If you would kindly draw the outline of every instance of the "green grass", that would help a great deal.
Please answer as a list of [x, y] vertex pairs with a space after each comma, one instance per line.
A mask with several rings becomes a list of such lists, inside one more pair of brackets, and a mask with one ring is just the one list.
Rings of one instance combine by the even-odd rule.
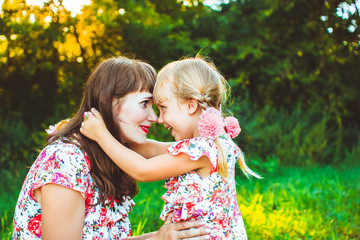
[[4, 240], [5, 239], [11, 239], [12, 227], [12, 222], [14, 211], [15, 205], [17, 201], [18, 195], [20, 190], [26, 174], [29, 169], [24, 167], [19, 169], [15, 168], [11, 171], [3, 169], [0, 169], [0, 185], [1, 189], [0, 194], [0, 218], [1, 222], [0, 229], [0, 239]]
[[332, 167], [325, 167], [323, 168], [284, 168], [260, 181], [255, 180], [251, 183], [247, 182], [238, 188], [238, 201], [243, 214], [246, 228], [247, 228], [249, 239], [360, 239], [360, 198], [360, 168], [356, 167], [336, 169]]
[[[263, 174], [264, 180], [248, 180], [241, 176], [237, 178], [238, 201], [243, 216], [249, 239], [342, 239], [360, 239], [360, 167], [333, 167], [299, 168], [282, 167], [272, 173]], [[158, 219], [164, 202], [160, 199], [165, 190], [162, 186], [162, 181], [152, 183], [140, 183], [140, 193], [135, 199], [136, 205], [130, 215], [133, 228], [131, 233], [134, 235], [157, 230], [163, 222]], [[7, 174], [1, 178], [2, 189], [0, 201], [1, 227], [1, 239], [10, 239], [11, 233], [11, 223], [18, 192], [22, 181], [14, 174]]]

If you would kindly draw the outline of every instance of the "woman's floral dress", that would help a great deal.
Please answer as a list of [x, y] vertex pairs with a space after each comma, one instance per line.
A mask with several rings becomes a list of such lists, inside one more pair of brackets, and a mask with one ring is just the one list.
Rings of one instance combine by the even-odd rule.
[[165, 188], [169, 190], [161, 197], [165, 201], [165, 205], [160, 217], [164, 221], [170, 212], [174, 213], [173, 221], [178, 222], [190, 220], [201, 220], [206, 221], [208, 227], [212, 229], [211, 235], [211, 239], [247, 239], [247, 237], [243, 221], [236, 198], [235, 177], [235, 165], [239, 156], [240, 150], [227, 135], [222, 135], [218, 138], [225, 150], [225, 155], [227, 158], [228, 178], [224, 180], [217, 171], [216, 173], [218, 156], [217, 148], [215, 142], [212, 138], [198, 137], [178, 142], [168, 148], [168, 152], [172, 155], [176, 155], [183, 153], [189, 155], [192, 160], [196, 161], [202, 156], [207, 156], [210, 160], [212, 164], [212, 168], [208, 177], [202, 178], [194, 171], [189, 172], [179, 176], [168, 179], [165, 183]]
[[[49, 183], [58, 184], [79, 192], [85, 200], [85, 215], [83, 231], [83, 239], [125, 239], [130, 235], [131, 227], [128, 215], [134, 204], [133, 199], [127, 198], [122, 204], [118, 201], [114, 201], [109, 205], [105, 206], [99, 202], [99, 193], [90, 174], [90, 165], [87, 155], [81, 150], [73, 144], [58, 141], [53, 144], [46, 146], [41, 152], [29, 171], [22, 187], [15, 210], [13, 225], [13, 239], [41, 239], [41, 205], [34, 199], [34, 190], [39, 188]], [[107, 202], [111, 202], [110, 198]]]

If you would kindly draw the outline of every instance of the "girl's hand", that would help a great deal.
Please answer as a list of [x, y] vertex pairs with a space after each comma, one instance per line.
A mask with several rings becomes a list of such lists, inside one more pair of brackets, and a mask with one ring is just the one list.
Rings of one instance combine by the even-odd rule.
[[81, 125], [80, 132], [87, 137], [93, 140], [98, 142], [98, 141], [104, 134], [108, 132], [108, 131], [101, 115], [96, 109], [92, 108], [90, 112], [85, 112], [84, 115], [84, 119]]

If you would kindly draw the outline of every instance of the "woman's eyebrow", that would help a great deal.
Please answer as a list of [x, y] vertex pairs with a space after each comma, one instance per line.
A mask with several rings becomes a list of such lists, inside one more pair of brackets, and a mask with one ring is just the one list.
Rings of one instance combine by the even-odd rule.
[[153, 95], [151, 93], [147, 93], [143, 95], [140, 97], [143, 99], [153, 99]]
[[146, 96], [142, 97], [142, 99], [148, 99], [153, 100], [153, 96]]

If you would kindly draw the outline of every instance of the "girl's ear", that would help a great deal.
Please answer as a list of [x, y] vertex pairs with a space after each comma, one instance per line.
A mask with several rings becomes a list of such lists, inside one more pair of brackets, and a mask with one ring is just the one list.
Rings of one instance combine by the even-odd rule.
[[187, 109], [189, 114], [194, 114], [197, 110], [199, 106], [199, 105], [198, 101], [194, 99], [189, 99], [191, 100], [187, 100]]

